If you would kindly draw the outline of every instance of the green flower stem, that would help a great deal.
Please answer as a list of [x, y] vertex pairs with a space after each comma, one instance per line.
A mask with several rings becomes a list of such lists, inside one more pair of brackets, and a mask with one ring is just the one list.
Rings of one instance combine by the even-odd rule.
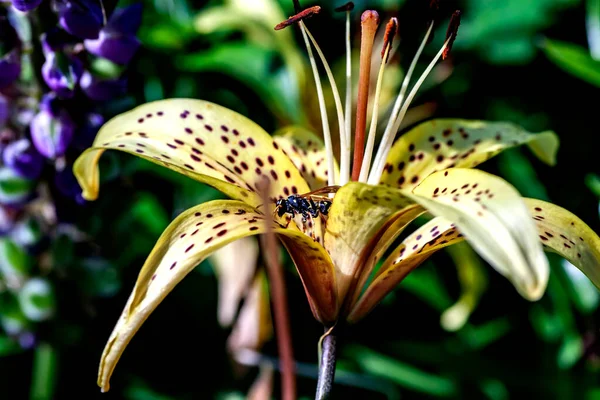
[[322, 339], [322, 347], [316, 394], [315, 399], [318, 400], [322, 400], [329, 399], [332, 389], [335, 375], [336, 363], [337, 336], [334, 330], [333, 330]]

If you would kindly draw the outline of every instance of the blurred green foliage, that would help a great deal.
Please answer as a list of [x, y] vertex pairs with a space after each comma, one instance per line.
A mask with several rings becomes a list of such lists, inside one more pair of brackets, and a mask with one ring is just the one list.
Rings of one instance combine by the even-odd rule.
[[[110, 393], [101, 396], [95, 382], [98, 359], [142, 264], [160, 233], [179, 212], [197, 203], [220, 197], [220, 193], [133, 157], [112, 154], [103, 163], [101, 196], [97, 201], [73, 211], [77, 232], [59, 232], [52, 251], [52, 267], [27, 299], [0, 292], [3, 330], [23, 329], [51, 309], [55, 318], [41, 323], [34, 348], [26, 350], [7, 336], [0, 336], [0, 378], [2, 398], [25, 399], [108, 398], [138, 400], [209, 398], [226, 399], [243, 398], [257, 373], [254, 367], [239, 379], [226, 355], [227, 332], [216, 321], [216, 281], [209, 268], [198, 268], [170, 295], [132, 342], [117, 369]], [[599, 297], [596, 289], [571, 266], [551, 256], [552, 274], [547, 294], [537, 303], [528, 303], [497, 273], [476, 269], [458, 274], [453, 266], [473, 256], [438, 254], [408, 277], [369, 318], [347, 332], [343, 340], [334, 398], [362, 398], [377, 399], [466, 398], [500, 400], [510, 398], [599, 399], [600, 385]], [[435, 115], [513, 121], [533, 130], [554, 129], [562, 139], [557, 168], [546, 167], [522, 150], [509, 151], [483, 167], [504, 177], [526, 196], [549, 199], [577, 214], [598, 232], [600, 189], [595, 122], [600, 69], [589, 39], [597, 41], [597, 1], [559, 0], [442, 1], [443, 13], [461, 7], [464, 17], [451, 64], [452, 76], [423, 94], [418, 102], [434, 102], [438, 107]], [[290, 29], [283, 39], [273, 34], [268, 5], [284, 17], [292, 12], [291, 1], [255, 0], [252, 14], [218, 13], [223, 1], [145, 0], [144, 20], [140, 35], [143, 45], [130, 72], [129, 95], [110, 105], [106, 112], [115, 114], [143, 102], [170, 97], [193, 97], [213, 101], [245, 114], [272, 132], [284, 123], [309, 121], [310, 104], [301, 105], [303, 87], [312, 83], [300, 75], [298, 62], [304, 60], [298, 33]], [[316, 378], [316, 341], [321, 333], [311, 314], [293, 266], [288, 262], [287, 275], [294, 346], [299, 365], [299, 395], [311, 399]], [[384, 15], [399, 15], [401, 66], [406, 67], [423, 31], [427, 15], [420, 1], [356, 1], [357, 10], [375, 6]], [[331, 3], [321, 2], [326, 11], [309, 23], [331, 61], [343, 58], [343, 19], [331, 13]], [[443, 329], [439, 318], [465, 293], [473, 289], [471, 317], [449, 332]], [[17, 279], [32, 267], [29, 259], [4, 238], [0, 243], [0, 258], [10, 258], [13, 269], [0, 268], [4, 280]], [[7, 190], [20, 183], [2, 174], [0, 182]], [[277, 349], [272, 342], [264, 350], [265, 360], [273, 360]], [[198, 24], [209, 13], [213, 27]], [[442, 25], [435, 41], [444, 36]]]

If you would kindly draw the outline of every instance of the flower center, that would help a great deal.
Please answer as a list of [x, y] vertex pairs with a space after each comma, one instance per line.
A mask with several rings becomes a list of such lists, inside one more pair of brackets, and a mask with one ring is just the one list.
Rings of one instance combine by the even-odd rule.
[[[375, 35], [379, 24], [379, 17], [376, 11], [368, 10], [361, 15], [361, 37], [360, 62], [352, 171], [352, 179], [374, 185], [379, 183], [386, 159], [410, 104], [421, 86], [440, 58], [445, 59], [448, 55], [457, 33], [460, 20], [460, 11], [453, 12], [444, 43], [436, 55], [406, 95], [411, 78], [420, 57], [431, 35], [434, 25], [432, 20], [405, 76], [386, 125], [377, 153], [373, 155], [379, 109], [379, 101], [385, 67], [388, 61], [393, 38], [396, 33], [398, 24], [396, 18], [391, 18], [386, 27], [380, 65], [373, 102], [373, 110], [368, 136], [365, 140], [371, 69], [371, 60]], [[274, 29], [278, 30], [297, 23], [301, 29], [311, 66], [317, 92], [325, 146], [327, 154], [328, 184], [341, 186], [350, 181], [352, 90], [350, 28], [350, 14], [354, 6], [351, 2], [335, 10], [346, 12], [346, 90], [344, 107], [330, 67], [323, 53], [303, 20], [320, 13], [321, 8], [316, 6], [300, 11], [298, 0], [293, 0], [297, 14], [277, 25]], [[338, 122], [340, 149], [340, 174], [336, 183], [334, 170], [335, 166], [331, 134], [322, 85], [313, 48], [318, 54], [331, 86]], [[431, 10], [437, 10], [437, 1], [433, 0], [430, 4]]]

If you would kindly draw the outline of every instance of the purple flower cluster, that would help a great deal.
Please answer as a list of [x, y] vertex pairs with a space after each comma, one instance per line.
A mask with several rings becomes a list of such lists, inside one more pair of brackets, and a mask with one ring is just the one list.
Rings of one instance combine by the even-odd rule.
[[[101, 111], [104, 102], [125, 95], [127, 86], [124, 72], [140, 45], [136, 33], [141, 23], [142, 8], [140, 3], [111, 11], [102, 9], [102, 2], [94, 0], [12, 0], [12, 5], [0, 2], [0, 265], [0, 291], [6, 288], [14, 293], [14, 298], [19, 299], [25, 289], [37, 296], [42, 292], [52, 293], [48, 286], [33, 275], [31, 255], [40, 250], [37, 242], [58, 224], [57, 207], [58, 202], [82, 203], [81, 190], [73, 176], [71, 163], [81, 150], [89, 146], [95, 134], [104, 121]], [[32, 311], [32, 304], [15, 301], [30, 321], [51, 316], [50, 312]], [[44, 26], [55, 25], [37, 37], [30, 37], [31, 32], [39, 32], [38, 22], [44, 17]], [[6, 314], [0, 310], [0, 322], [5, 331], [20, 337], [14, 329], [5, 327]]]

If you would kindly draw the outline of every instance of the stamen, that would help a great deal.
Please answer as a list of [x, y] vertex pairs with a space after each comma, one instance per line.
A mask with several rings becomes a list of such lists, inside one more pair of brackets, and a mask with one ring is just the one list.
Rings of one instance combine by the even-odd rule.
[[334, 156], [332, 147], [331, 136], [327, 113], [326, 107], [324, 99], [323, 89], [313, 52], [312, 51], [307, 33], [303, 21], [299, 23], [309, 58], [317, 91], [319, 105], [322, 122], [323, 135], [327, 156], [326, 156], [328, 168], [328, 185], [334, 185], [335, 183], [334, 170], [335, 172]]
[[375, 35], [379, 22], [379, 17], [376, 11], [368, 10], [361, 15], [361, 42], [360, 59], [359, 88], [357, 102], [354, 155], [352, 173], [352, 180], [358, 180], [364, 155], [366, 120], [368, 101], [372, 49]]
[[319, 13], [322, 7], [317, 6], [313, 6], [302, 11], [290, 17], [286, 20], [278, 24], [274, 28], [274, 30], [280, 30], [285, 28], [296, 23], [313, 16]]
[[[417, 93], [420, 87], [436, 64], [437, 62], [447, 50], [449, 43], [453, 39], [449, 37], [415, 84], [403, 104], [398, 117], [393, 126], [392, 132], [397, 132], [410, 104]], [[395, 134], [385, 142], [381, 141], [380, 150], [383, 148], [382, 155], [378, 153], [376, 161], [377, 165], [377, 169], [374, 168], [370, 175], [368, 183], [373, 184], [377, 184], [380, 180], [383, 169], [384, 163], [392, 146], [395, 136]]]
[[[383, 164], [385, 157], [382, 162], [382, 155], [385, 149], [384, 145], [395, 132], [392, 130], [399, 113], [410, 81], [422, 52], [428, 41], [430, 36], [432, 33], [434, 24], [431, 22], [427, 31], [415, 55], [403, 80], [400, 91], [396, 99], [382, 138], [377, 153], [372, 170], [376, 171], [380, 169], [383, 170]], [[368, 182], [371, 183], [374, 178], [373, 173], [370, 174]]]
[[[346, 157], [350, 160], [351, 144], [351, 126], [352, 104], [352, 65], [351, 56], [352, 52], [351, 45], [351, 12], [354, 7], [354, 3], [350, 2], [343, 6], [336, 8], [336, 11], [346, 11], [346, 28], [345, 32], [346, 56], [346, 81], [344, 114], [345, 118], [346, 148], [342, 148], [341, 151], [345, 151], [347, 153]], [[349, 175], [349, 162], [346, 169], [341, 168], [341, 175], [347, 179]]]
[[458, 29], [460, 24], [461, 12], [460, 10], [456, 10], [452, 15], [447, 29], [446, 38], [449, 42], [446, 50], [442, 56], [442, 60], [445, 60], [448, 56], [450, 52], [455, 39], [457, 35]]
[[372, 118], [362, 166], [360, 171], [359, 182], [366, 182], [368, 176], [374, 145], [378, 120], [380, 93], [383, 80], [383, 76], [386, 64], [387, 64], [393, 40], [398, 28], [398, 22], [396, 18], [392, 18], [387, 24], [384, 39], [384, 43], [381, 55], [382, 59], [377, 79], [374, 103], [372, 113]]
[[345, 12], [352, 11], [354, 8], [354, 4], [353, 2], [349, 2], [345, 4], [334, 9], [334, 11], [339, 12]]
[[398, 27], [398, 22], [397, 18], [391, 18], [386, 27], [384, 38], [384, 42], [381, 53], [382, 58], [384, 63], [388, 63], [389, 52], [384, 58], [384, 55], [391, 46], [393, 41], [393, 39], [396, 34]]
[[[344, 112], [342, 107], [341, 98], [333, 75], [329, 65], [322, 51], [313, 36], [303, 22], [299, 25], [306, 33], [310, 39], [322, 62], [330, 83], [336, 108], [338, 121], [340, 140], [340, 180], [339, 185], [343, 185], [348, 182], [349, 168], [349, 162], [350, 148], [348, 142], [347, 144], [345, 129]], [[333, 159], [329, 161], [333, 163]]]

